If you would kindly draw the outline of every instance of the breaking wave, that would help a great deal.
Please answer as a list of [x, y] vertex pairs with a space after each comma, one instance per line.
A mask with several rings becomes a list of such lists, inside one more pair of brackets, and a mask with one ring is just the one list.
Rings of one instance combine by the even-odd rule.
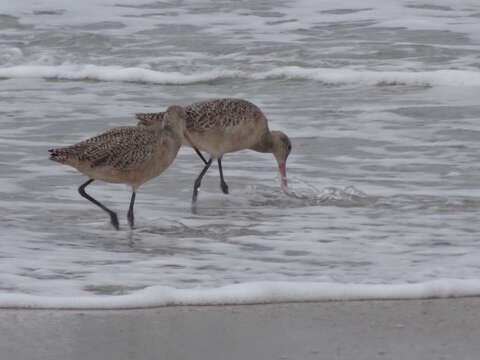
[[458, 70], [410, 71], [374, 71], [332, 68], [304, 68], [296, 66], [287, 66], [260, 72], [249, 72], [238, 70], [215, 70], [191, 73], [173, 72], [166, 72], [137, 67], [101, 66], [90, 64], [82, 65], [64, 64], [59, 66], [43, 65], [23, 65], [0, 68], [0, 78], [8, 79], [13, 78], [34, 78], [76, 80], [88, 80], [114, 82], [136, 82], [169, 85], [184, 85], [226, 80], [244, 79], [249, 80], [293, 80], [316, 81], [326, 85], [360, 85], [371, 86], [394, 85], [427, 86], [480, 86], [480, 71]]

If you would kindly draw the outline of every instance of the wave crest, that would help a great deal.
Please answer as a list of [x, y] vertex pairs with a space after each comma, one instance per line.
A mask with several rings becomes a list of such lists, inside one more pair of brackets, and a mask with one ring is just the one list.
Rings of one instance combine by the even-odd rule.
[[0, 78], [35, 78], [77, 80], [91, 80], [113, 82], [136, 82], [169, 85], [184, 85], [226, 80], [244, 79], [249, 80], [294, 80], [315, 81], [329, 85], [361, 85], [370, 86], [393, 85], [428, 86], [480, 86], [480, 72], [465, 70], [444, 70], [409, 72], [405, 71], [374, 71], [331, 68], [304, 68], [296, 66], [287, 66], [260, 72], [248, 72], [237, 70], [214, 70], [194, 73], [166, 72], [136, 67], [85, 65], [62, 64], [57, 66], [45, 65], [23, 65], [0, 68]]

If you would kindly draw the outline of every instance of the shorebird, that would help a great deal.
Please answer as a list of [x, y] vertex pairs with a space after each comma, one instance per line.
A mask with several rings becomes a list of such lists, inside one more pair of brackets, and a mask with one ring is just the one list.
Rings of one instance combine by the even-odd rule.
[[168, 108], [165, 113], [165, 121], [153, 124], [151, 128], [144, 128], [132, 126], [116, 127], [96, 136], [67, 147], [50, 149], [50, 159], [63, 164], [70, 165], [90, 178], [78, 188], [80, 195], [107, 212], [110, 216], [111, 223], [115, 229], [119, 230], [119, 224], [117, 214], [86, 193], [85, 188], [95, 180], [100, 180], [111, 183], [122, 183], [130, 185], [132, 189], [132, 194], [127, 217], [130, 228], [134, 228], [134, 204], [137, 189], [145, 182], [159, 175], [168, 168], [175, 158], [185, 137], [192, 142], [185, 125], [186, 112], [182, 107], [173, 105]]
[[[280, 131], [270, 131], [267, 119], [261, 110], [251, 102], [240, 99], [225, 98], [200, 102], [185, 106], [186, 116], [186, 126], [196, 147], [195, 150], [205, 164], [203, 169], [195, 180], [192, 198], [192, 203], [196, 202], [202, 179], [215, 158], [217, 160], [220, 174], [220, 185], [223, 192], [228, 195], [228, 186], [224, 179], [222, 165], [222, 157], [226, 153], [247, 149], [267, 153], [272, 153], [277, 161], [281, 179], [281, 186], [284, 191], [288, 192], [286, 169], [286, 161], [291, 151], [291, 143], [287, 135]], [[161, 112], [157, 113], [137, 113], [136, 117], [139, 121], [138, 126], [149, 126], [162, 121], [166, 113]], [[210, 160], [206, 160], [198, 149], [205, 151], [210, 154]]]

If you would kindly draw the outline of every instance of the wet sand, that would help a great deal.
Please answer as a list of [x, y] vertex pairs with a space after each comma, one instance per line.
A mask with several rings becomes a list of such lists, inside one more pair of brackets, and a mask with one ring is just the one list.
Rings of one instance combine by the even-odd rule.
[[465, 298], [406, 300], [350, 301], [224, 306], [179, 306], [125, 310], [32, 310], [0, 309], [0, 352], [2, 359], [15, 360], [45, 359], [54, 360], [116, 359], [220, 360], [317, 359], [416, 359], [477, 359], [480, 352], [480, 297]]

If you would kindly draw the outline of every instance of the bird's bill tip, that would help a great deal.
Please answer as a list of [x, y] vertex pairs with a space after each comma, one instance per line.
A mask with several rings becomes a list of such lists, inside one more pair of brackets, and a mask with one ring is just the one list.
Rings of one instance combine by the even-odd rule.
[[281, 162], [283, 163], [279, 163], [279, 169], [281, 180], [281, 186], [283, 191], [286, 192], [288, 191], [288, 182], [286, 172], [286, 166], [285, 162]]

